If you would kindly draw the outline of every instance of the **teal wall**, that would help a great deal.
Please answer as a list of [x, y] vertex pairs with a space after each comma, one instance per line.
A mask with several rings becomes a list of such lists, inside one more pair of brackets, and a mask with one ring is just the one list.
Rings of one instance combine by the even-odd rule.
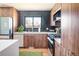
[[50, 27], [49, 23], [50, 17], [50, 11], [18, 11], [19, 15], [19, 21], [20, 19], [19, 24], [20, 26], [21, 24], [24, 25], [25, 23], [25, 19], [26, 15], [27, 17], [32, 16], [41, 16], [42, 17], [41, 24], [41, 31], [46, 31], [46, 27]]

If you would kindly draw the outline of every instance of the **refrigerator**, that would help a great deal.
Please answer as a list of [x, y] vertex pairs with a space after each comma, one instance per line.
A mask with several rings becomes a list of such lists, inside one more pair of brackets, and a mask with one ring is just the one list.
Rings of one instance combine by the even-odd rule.
[[12, 17], [0, 17], [0, 39], [12, 39], [13, 37], [13, 29], [12, 31], [13, 27], [13, 22]]

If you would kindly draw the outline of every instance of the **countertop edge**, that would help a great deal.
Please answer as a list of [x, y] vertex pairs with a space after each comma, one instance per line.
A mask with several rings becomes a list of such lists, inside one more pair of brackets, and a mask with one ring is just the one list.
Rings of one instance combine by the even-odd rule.
[[54, 32], [14, 32], [14, 34], [57, 34]]

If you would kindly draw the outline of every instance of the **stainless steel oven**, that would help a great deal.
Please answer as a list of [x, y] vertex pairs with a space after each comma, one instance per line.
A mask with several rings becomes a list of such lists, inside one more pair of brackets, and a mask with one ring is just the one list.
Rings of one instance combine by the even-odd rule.
[[54, 56], [54, 39], [53, 35], [48, 35], [47, 40], [48, 38], [48, 48], [51, 55]]

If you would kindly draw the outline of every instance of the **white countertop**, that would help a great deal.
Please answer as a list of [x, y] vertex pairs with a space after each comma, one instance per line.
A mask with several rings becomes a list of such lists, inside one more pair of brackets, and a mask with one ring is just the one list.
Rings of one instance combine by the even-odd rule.
[[57, 41], [60, 45], [61, 43], [61, 38], [54, 38], [56, 42]]
[[14, 32], [14, 34], [57, 34], [54, 32]]
[[19, 40], [0, 40], [0, 53], [2, 51], [13, 44]]

